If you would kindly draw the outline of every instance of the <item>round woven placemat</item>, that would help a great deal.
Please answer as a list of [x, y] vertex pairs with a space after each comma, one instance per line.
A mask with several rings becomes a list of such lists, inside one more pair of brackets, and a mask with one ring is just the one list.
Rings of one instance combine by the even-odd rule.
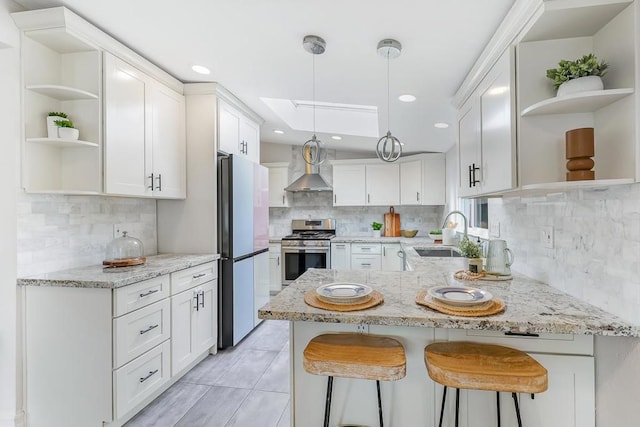
[[311, 291], [308, 291], [304, 296], [305, 303], [313, 307], [327, 310], [344, 312], [362, 310], [373, 307], [382, 303], [384, 299], [381, 293], [377, 291], [372, 291], [370, 299], [364, 302], [353, 304], [333, 304], [322, 301], [318, 298], [315, 290]]
[[495, 298], [487, 302], [476, 306], [464, 307], [454, 306], [437, 301], [428, 295], [428, 291], [425, 290], [420, 292], [415, 298], [415, 302], [420, 305], [425, 306], [439, 312], [452, 315], [468, 317], [479, 317], [492, 315], [500, 313], [505, 309], [505, 304], [502, 300]]

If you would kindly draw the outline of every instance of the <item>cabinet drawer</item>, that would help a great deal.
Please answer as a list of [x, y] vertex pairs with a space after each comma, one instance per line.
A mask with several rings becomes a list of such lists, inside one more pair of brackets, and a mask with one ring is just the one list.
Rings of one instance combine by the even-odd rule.
[[114, 292], [114, 317], [118, 317], [137, 309], [158, 301], [169, 296], [170, 292], [170, 279], [169, 275], [164, 275], [158, 277], [115, 289]]
[[217, 263], [213, 262], [209, 263], [203, 264], [186, 269], [171, 273], [171, 296], [198, 285], [212, 280], [217, 277]]
[[381, 254], [381, 244], [351, 244], [351, 254]]
[[113, 331], [114, 335], [113, 343], [114, 347], [114, 368], [121, 366], [167, 339], [170, 337], [170, 300], [166, 299], [118, 318], [114, 319]]
[[381, 270], [381, 259], [379, 255], [353, 255], [351, 258], [351, 269], [356, 270]]
[[168, 340], [122, 367], [113, 373], [113, 382], [115, 398], [115, 419], [120, 418], [140, 403], [170, 379], [170, 341]]
[[496, 344], [515, 348], [527, 352], [586, 355], [593, 355], [593, 337], [588, 335], [556, 334], [550, 334], [540, 333], [539, 336], [529, 336], [513, 335], [500, 331], [470, 330], [461, 330], [457, 329], [448, 331], [450, 341], [465, 341]]

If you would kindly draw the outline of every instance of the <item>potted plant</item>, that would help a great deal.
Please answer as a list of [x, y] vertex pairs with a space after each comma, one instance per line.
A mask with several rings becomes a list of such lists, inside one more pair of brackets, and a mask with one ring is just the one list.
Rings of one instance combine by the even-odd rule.
[[381, 231], [383, 224], [378, 222], [374, 221], [371, 225], [373, 232], [373, 237], [381, 237]]
[[608, 65], [605, 61], [599, 62], [597, 57], [592, 54], [588, 54], [573, 61], [565, 60], [561, 60], [557, 68], [547, 70], [546, 75], [549, 79], [553, 80], [555, 89], [557, 89], [557, 96], [561, 96], [577, 92], [583, 91], [602, 90], [604, 86], [601, 77], [605, 76]]
[[58, 138], [58, 127], [55, 123], [56, 120], [66, 120], [68, 117], [66, 113], [62, 112], [49, 112], [46, 119], [47, 127], [47, 138]]
[[429, 232], [429, 237], [435, 241], [433, 242], [442, 242], [443, 237], [442, 234], [442, 230], [440, 229], [434, 229]]
[[79, 131], [74, 126], [72, 121], [67, 119], [68, 120], [55, 120], [54, 122], [58, 129], [58, 137], [64, 139], [73, 140], [77, 140], [79, 136]]
[[475, 273], [478, 273], [482, 271], [482, 267], [481, 250], [479, 244], [470, 241], [467, 235], [464, 235], [460, 241], [458, 247], [461, 255], [468, 258], [468, 270]]

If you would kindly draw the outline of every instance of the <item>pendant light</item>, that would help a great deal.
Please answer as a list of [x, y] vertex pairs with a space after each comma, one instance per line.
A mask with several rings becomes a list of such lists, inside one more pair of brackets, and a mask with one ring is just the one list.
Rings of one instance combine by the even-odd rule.
[[303, 46], [306, 51], [312, 54], [313, 62], [313, 135], [311, 139], [305, 142], [302, 148], [302, 156], [305, 162], [310, 165], [317, 166], [324, 162], [327, 156], [327, 152], [323, 147], [323, 143], [317, 137], [315, 133], [315, 112], [316, 108], [315, 99], [315, 56], [325, 53], [326, 45], [325, 40], [320, 37], [313, 35], [306, 35], [303, 40]]
[[391, 39], [384, 39], [379, 42], [377, 46], [377, 53], [387, 59], [387, 122], [388, 130], [385, 136], [379, 139], [376, 148], [376, 153], [379, 158], [386, 162], [394, 162], [399, 159], [402, 153], [402, 146], [399, 140], [390, 133], [390, 100], [389, 65], [390, 59], [394, 59], [400, 56], [402, 47], [399, 41]]

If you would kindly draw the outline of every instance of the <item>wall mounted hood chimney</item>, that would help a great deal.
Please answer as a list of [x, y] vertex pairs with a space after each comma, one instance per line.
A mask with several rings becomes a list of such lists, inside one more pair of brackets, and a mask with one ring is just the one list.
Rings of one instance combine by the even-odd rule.
[[[286, 186], [285, 191], [294, 192], [305, 192], [328, 191], [332, 191], [332, 187], [328, 185], [318, 172], [318, 165], [312, 165], [305, 161], [305, 173], [287, 187]], [[303, 155], [305, 158], [310, 159], [311, 146], [306, 146]]]

